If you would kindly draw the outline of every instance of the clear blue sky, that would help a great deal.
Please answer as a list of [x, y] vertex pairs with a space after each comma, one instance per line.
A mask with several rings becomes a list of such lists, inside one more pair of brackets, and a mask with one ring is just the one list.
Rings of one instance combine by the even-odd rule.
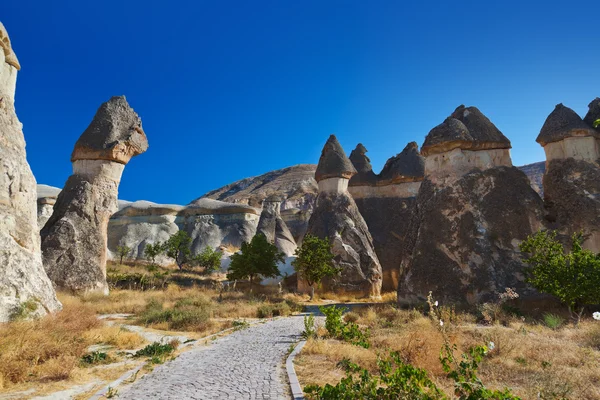
[[456, 1], [440, 2], [288, 0], [267, 1], [49, 1], [0, 1], [0, 19], [8, 29], [22, 67], [18, 80], [16, 106], [26, 136], [28, 158], [38, 182], [62, 187], [71, 172], [70, 156], [74, 143], [89, 123], [99, 105], [112, 96], [124, 94], [141, 117], [151, 146], [147, 152], [133, 159], [125, 169], [119, 198], [185, 204], [206, 192], [239, 179], [300, 163], [316, 163], [328, 135], [335, 132], [348, 154], [359, 141], [366, 146], [376, 172], [409, 141], [423, 142], [425, 135], [461, 104], [478, 106], [513, 143], [512, 160], [517, 165], [544, 160], [543, 151], [534, 140], [547, 115], [559, 101], [583, 115], [593, 97], [600, 96], [600, 2]]

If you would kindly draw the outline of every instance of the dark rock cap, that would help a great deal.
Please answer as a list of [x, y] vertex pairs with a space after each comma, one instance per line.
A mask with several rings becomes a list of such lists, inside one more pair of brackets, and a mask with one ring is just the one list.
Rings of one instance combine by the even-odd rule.
[[578, 136], [580, 137], [591, 136], [600, 137], [598, 133], [582, 120], [576, 112], [562, 104], [557, 105], [547, 118], [536, 140], [539, 143], [544, 146], [550, 143], [560, 141], [566, 138]]
[[379, 176], [378, 184], [383, 185], [397, 183], [419, 181], [424, 179], [425, 162], [424, 157], [420, 155], [417, 143], [415, 142], [409, 142], [403, 151], [395, 156], [388, 159]]
[[353, 165], [357, 171], [357, 174], [350, 179], [349, 185], [351, 186], [374, 185], [378, 177], [373, 172], [369, 157], [365, 155], [368, 151], [362, 143], [359, 143], [351, 153], [349, 158]]
[[315, 179], [318, 182], [324, 179], [339, 177], [349, 179], [357, 172], [338, 141], [335, 135], [331, 135], [324, 146], [315, 174]]
[[5, 62], [10, 65], [14, 67], [18, 70], [22, 69], [21, 68], [20, 64], [15, 53], [14, 53], [8, 33], [3, 24], [0, 21], [0, 48], [3, 52], [5, 57]]
[[126, 100], [125, 96], [116, 96], [101, 105], [90, 124], [77, 141], [71, 157], [71, 161], [82, 160], [108, 160], [126, 164], [133, 157], [146, 151], [148, 147], [148, 142], [142, 127], [141, 120], [138, 115], [130, 106]]
[[441, 124], [432, 129], [427, 136], [420, 152], [425, 156], [440, 153], [458, 148], [468, 150], [511, 149], [511, 143], [502, 133], [480, 110], [475, 107], [467, 107], [461, 105]]
[[[589, 110], [584, 118], [584, 122], [590, 126], [590, 127], [594, 127], [594, 122], [600, 119], [600, 98], [596, 97], [588, 106]], [[600, 131], [600, 126], [596, 127], [598, 128], [594, 128], [598, 131]]]

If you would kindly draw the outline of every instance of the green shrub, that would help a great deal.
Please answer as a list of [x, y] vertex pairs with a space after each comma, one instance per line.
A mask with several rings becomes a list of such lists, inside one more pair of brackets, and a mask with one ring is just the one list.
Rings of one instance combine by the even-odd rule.
[[549, 313], [545, 313], [543, 316], [543, 319], [546, 326], [552, 329], [556, 329], [560, 327], [564, 322], [564, 318], [563, 318], [558, 315]]
[[257, 310], [257, 318], [272, 318], [278, 316], [289, 316], [292, 312], [291, 308], [287, 302], [279, 302], [281, 303], [269, 304], [265, 304], [260, 306]]
[[30, 318], [34, 314], [37, 309], [39, 304], [39, 300], [35, 298], [31, 298], [26, 301], [21, 303], [11, 311], [9, 319], [12, 321], [20, 320], [24, 320]]
[[91, 352], [86, 354], [82, 357], [80, 361], [83, 366], [89, 366], [101, 364], [106, 364], [111, 362], [111, 360], [107, 353], [95, 351], [96, 352]]
[[153, 300], [149, 301], [145, 310], [138, 316], [138, 322], [146, 326], [159, 323], [167, 323], [169, 329], [179, 330], [192, 329], [201, 329], [209, 322], [211, 315], [211, 304], [209, 300], [200, 296], [198, 297], [188, 298], [179, 300], [172, 308], [164, 309], [162, 303]]
[[152, 358], [157, 357], [162, 358], [169, 355], [175, 351], [178, 345], [175, 340], [165, 344], [157, 342], [153, 342], [142, 349], [137, 351], [134, 355], [134, 357], [147, 357]]
[[313, 315], [311, 314], [307, 316], [304, 316], [304, 329], [302, 333], [301, 334], [302, 337], [306, 340], [310, 338], [316, 337], [317, 332], [316, 331], [315, 323], [315, 319]]
[[443, 393], [428, 376], [426, 371], [404, 363], [398, 353], [392, 352], [388, 358], [378, 360], [379, 376], [373, 376], [367, 370], [345, 359], [337, 365], [346, 371], [346, 376], [335, 386], [327, 384], [323, 387], [315, 385], [309, 385], [305, 389], [309, 399], [353, 399], [377, 400], [382, 399], [417, 399], [421, 400], [444, 399], [445, 397]]
[[364, 348], [369, 348], [370, 346], [368, 341], [369, 331], [367, 330], [363, 332], [357, 324], [353, 322], [345, 322], [342, 320], [343, 308], [339, 308], [335, 306], [329, 306], [327, 307], [319, 307], [319, 309], [326, 317], [325, 328], [327, 329], [329, 336], [339, 340], [342, 340]]

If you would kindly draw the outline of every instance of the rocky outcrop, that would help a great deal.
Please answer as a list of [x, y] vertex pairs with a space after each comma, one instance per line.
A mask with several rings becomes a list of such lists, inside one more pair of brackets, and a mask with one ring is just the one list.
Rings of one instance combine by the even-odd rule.
[[529, 164], [517, 167], [526, 174], [530, 182], [531, 187], [543, 198], [544, 194], [543, 185], [543, 177], [546, 169], [545, 162], [538, 162]]
[[331, 135], [324, 147], [315, 175], [319, 188], [319, 192], [316, 202], [314, 211], [310, 219], [307, 233], [323, 238], [328, 238], [331, 244], [335, 262], [341, 270], [340, 275], [328, 281], [325, 285], [332, 289], [359, 293], [376, 297], [380, 295], [382, 280], [382, 269], [373, 246], [373, 240], [366, 223], [360, 213], [356, 204], [348, 191], [348, 181], [357, 172], [345, 154], [335, 136]]
[[541, 228], [544, 214], [542, 200], [531, 187], [525, 173], [512, 166], [509, 154], [510, 142], [477, 108], [461, 106], [442, 124], [432, 129], [425, 141], [422, 152], [425, 156], [425, 178], [417, 195], [415, 212], [409, 227], [401, 263], [398, 296], [399, 303], [413, 303], [425, 300], [429, 291], [445, 303], [471, 304], [492, 300], [507, 287], [517, 288], [520, 294], [527, 295], [530, 289], [524, 284], [523, 265], [518, 247], [519, 242]]
[[295, 253], [297, 246], [293, 237], [284, 220], [281, 218], [280, 209], [283, 198], [277, 195], [273, 195], [264, 200], [259, 222], [257, 228], [257, 233], [261, 233], [282, 252], [288, 257], [293, 256]]
[[37, 214], [38, 226], [42, 229], [52, 214], [54, 205], [59, 194], [61, 189], [54, 187], [41, 184], [37, 184]]
[[26, 158], [25, 143], [21, 124], [16, 115], [14, 103], [16, 79], [20, 66], [4, 26], [0, 22], [0, 322], [5, 322], [26, 302], [33, 308], [32, 315], [43, 315], [61, 308], [51, 283], [42, 265], [39, 232], [36, 213], [36, 183]]
[[[128, 257], [139, 260], [145, 259], [144, 252], [146, 245], [165, 241], [172, 235], [180, 230], [186, 231], [192, 239], [192, 253], [197, 254], [206, 247], [216, 248], [224, 246], [230, 249], [239, 249], [242, 242], [251, 240], [255, 233], [259, 218], [259, 210], [248, 205], [228, 203], [210, 199], [200, 199], [187, 206], [158, 204], [146, 201], [138, 201], [125, 206], [111, 217], [108, 226], [108, 247], [111, 257], [115, 257], [118, 246], [126, 246], [132, 249]], [[157, 262], [167, 264], [173, 262], [165, 257], [158, 257]]]
[[[596, 97], [593, 101], [589, 103], [588, 107], [589, 109], [584, 118], [584, 122], [591, 127], [594, 127], [595, 123], [600, 120], [600, 98]], [[600, 124], [596, 128], [595, 126], [596, 131], [600, 131]]]
[[[557, 229], [566, 236], [581, 230], [587, 234], [584, 246], [595, 252], [600, 252], [600, 165], [599, 161], [600, 153], [599, 139], [600, 133], [585, 122], [572, 109], [559, 104], [546, 120], [537, 139], [544, 148], [547, 157], [545, 174], [543, 180], [545, 204], [548, 212], [547, 218], [552, 223], [551, 227]], [[592, 102], [586, 120], [592, 121], [598, 111], [598, 98]]]
[[382, 268], [382, 290], [396, 290], [398, 285], [398, 274], [404, 242], [407, 232], [408, 224], [412, 217], [417, 193], [424, 175], [424, 159], [419, 153], [417, 144], [413, 142], [408, 144], [402, 152], [389, 159], [379, 175], [375, 175], [371, 169], [370, 161], [366, 155], [366, 149], [362, 144], [358, 145], [351, 158], [353, 165], [358, 166], [356, 170], [362, 169], [362, 175], [369, 179], [356, 178], [360, 173], [354, 176], [350, 180], [348, 189], [366, 222], [373, 239], [374, 247]]
[[72, 291], [96, 291], [108, 293], [108, 287], [106, 283], [107, 231], [109, 219], [118, 209], [117, 200], [119, 182], [125, 166], [131, 158], [146, 151], [148, 144], [138, 116], [123, 97], [112, 98], [100, 107], [91, 123], [76, 143], [71, 159], [73, 166], [73, 173], [58, 196], [52, 215], [41, 232], [44, 266], [52, 282], [59, 288]]
[[288, 226], [296, 242], [300, 244], [307, 228], [309, 218], [312, 212], [317, 192], [317, 184], [314, 178], [316, 164], [302, 164], [269, 172], [260, 176], [243, 179], [207, 193], [201, 197], [236, 203], [247, 204], [253, 207], [260, 208], [263, 200], [272, 195], [278, 195], [283, 198], [281, 206], [281, 216]]

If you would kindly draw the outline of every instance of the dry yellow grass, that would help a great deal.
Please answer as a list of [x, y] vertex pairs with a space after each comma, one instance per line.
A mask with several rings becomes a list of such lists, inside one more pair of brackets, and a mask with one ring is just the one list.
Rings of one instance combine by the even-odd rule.
[[65, 301], [63, 311], [37, 320], [11, 322], [0, 326], [0, 392], [22, 386], [27, 387], [33, 385], [37, 387], [50, 382], [65, 381], [73, 379], [83, 381], [90, 371], [81, 367], [81, 359], [91, 344], [108, 344], [120, 349], [136, 348], [144, 342], [138, 334], [124, 331], [116, 327], [109, 327], [99, 320], [93, 308], [74, 301]]
[[[600, 322], [591, 320], [584, 321], [577, 327], [570, 325], [554, 331], [540, 324], [515, 321], [507, 326], [484, 326], [475, 324], [471, 315], [458, 315], [449, 330], [450, 341], [459, 347], [456, 356], [473, 346], [494, 343], [495, 348], [490, 352], [481, 365], [478, 375], [488, 387], [499, 389], [508, 387], [524, 399], [537, 399], [539, 394], [543, 399], [600, 399]], [[335, 365], [343, 359], [348, 358], [375, 373], [377, 355], [397, 350], [405, 362], [427, 370], [431, 378], [451, 396], [453, 383], [445, 377], [439, 359], [443, 338], [437, 323], [415, 311], [400, 311], [387, 305], [356, 311], [360, 316], [356, 323], [371, 330], [371, 346], [368, 350], [335, 340], [321, 339], [308, 341], [301, 354], [296, 360], [297, 371], [302, 384], [336, 384], [345, 374]]]

